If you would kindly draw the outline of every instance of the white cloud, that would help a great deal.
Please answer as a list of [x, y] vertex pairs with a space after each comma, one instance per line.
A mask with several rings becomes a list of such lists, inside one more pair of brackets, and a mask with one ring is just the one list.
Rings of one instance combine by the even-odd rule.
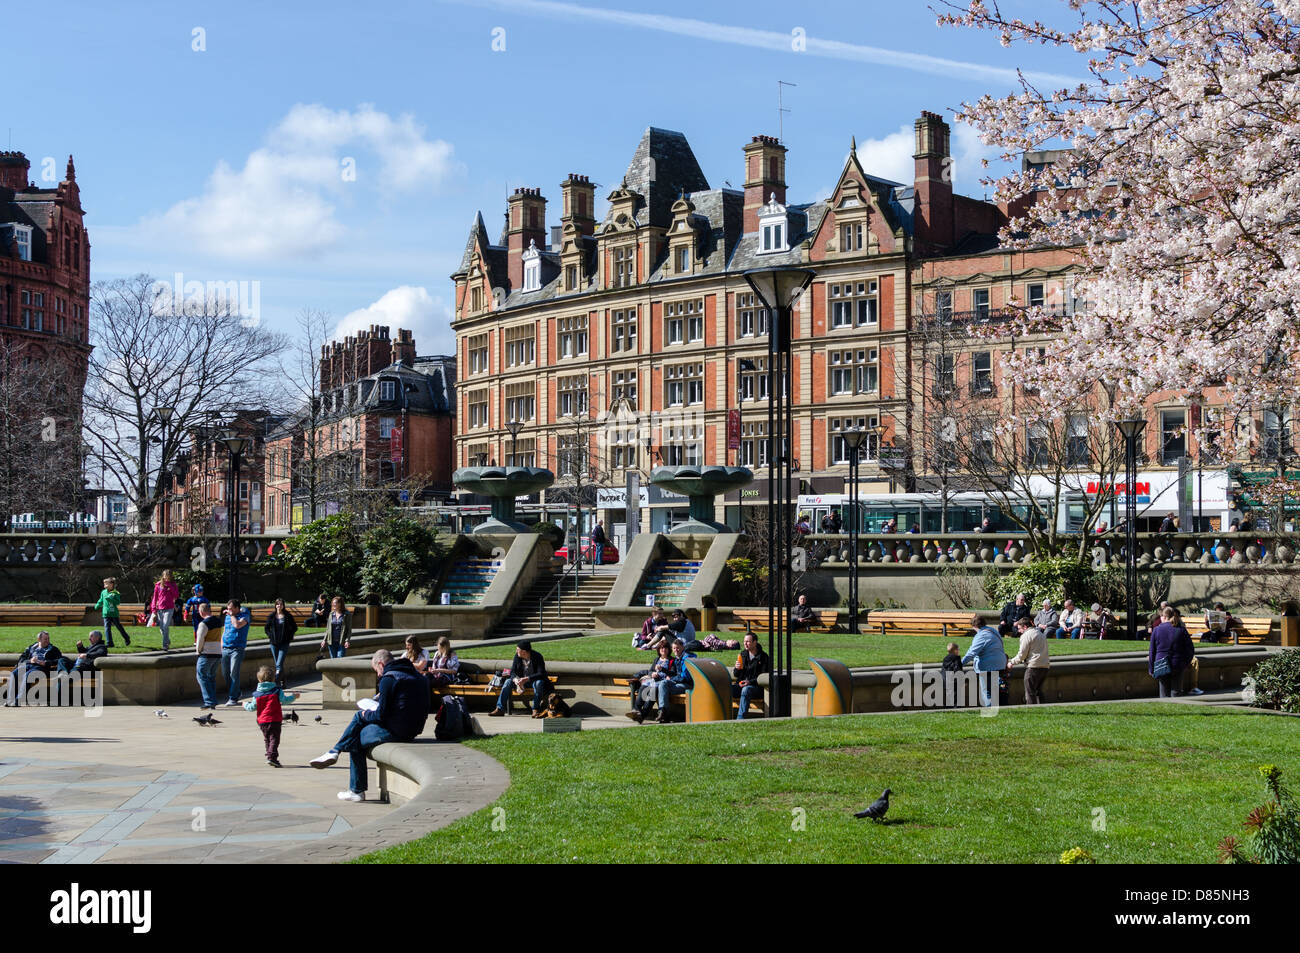
[[262, 261], [313, 257], [342, 243], [347, 229], [336, 215], [336, 203], [358, 188], [369, 193], [381, 186], [408, 192], [436, 189], [459, 170], [449, 142], [426, 139], [422, 128], [408, 113], [395, 118], [364, 104], [354, 111], [333, 111], [319, 105], [298, 104], [266, 135], [267, 144], [251, 153], [240, 170], [219, 161], [200, 195], [177, 202], [160, 215], [142, 220], [140, 228], [157, 241], [191, 246], [202, 252], [224, 258]]
[[398, 328], [410, 329], [413, 333], [418, 353], [454, 353], [454, 338], [450, 328], [451, 310], [442, 299], [432, 297], [424, 287], [404, 285], [388, 291], [371, 305], [351, 312], [342, 318], [332, 334], [332, 339], [340, 340], [372, 325], [387, 325], [394, 337]]
[[912, 157], [914, 149], [914, 133], [912, 124], [905, 124], [896, 131], [880, 139], [864, 139], [858, 141], [857, 150], [858, 160], [865, 172], [870, 175], [906, 184], [912, 183], [914, 176], [914, 162]]

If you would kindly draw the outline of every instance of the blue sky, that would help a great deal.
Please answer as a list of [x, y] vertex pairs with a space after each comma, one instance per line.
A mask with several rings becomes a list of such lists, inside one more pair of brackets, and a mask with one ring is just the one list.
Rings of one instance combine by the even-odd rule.
[[[842, 2], [573, 2], [450, 0], [353, 2], [60, 3], [58, 55], [7, 28], [0, 42], [12, 88], [0, 136], [31, 159], [35, 179], [49, 156], [60, 179], [68, 153], [74, 153], [91, 237], [93, 279], [104, 280], [144, 271], [162, 279], [259, 282], [262, 321], [287, 332], [301, 308], [324, 309], [341, 331], [379, 321], [414, 328], [420, 353], [450, 350], [450, 280], [477, 209], [496, 238], [508, 189], [541, 186], [556, 224], [560, 181], [570, 172], [586, 173], [609, 193], [647, 125], [684, 131], [712, 186], [742, 183], [741, 147], [752, 135], [777, 133], [777, 80], [797, 84], [785, 90], [789, 199], [806, 202], [830, 191], [853, 135], [869, 172], [910, 180], [911, 124], [922, 108], [948, 115], [963, 101], [1012, 90], [1011, 69], [1083, 78], [1081, 62], [1042, 47], [1002, 49], [995, 35], [938, 27], [929, 5], [913, 0]], [[954, 129], [957, 189], [978, 196], [982, 148], [970, 131]], [[1043, 5], [1015, 0], [1003, 11], [1042, 15]]]

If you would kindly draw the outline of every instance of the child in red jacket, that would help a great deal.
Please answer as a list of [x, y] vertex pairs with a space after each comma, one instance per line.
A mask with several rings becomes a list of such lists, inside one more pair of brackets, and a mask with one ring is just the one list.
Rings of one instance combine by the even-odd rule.
[[292, 704], [297, 698], [296, 694], [283, 692], [274, 680], [275, 672], [270, 665], [261, 665], [257, 673], [259, 682], [253, 698], [244, 705], [246, 711], [256, 711], [257, 716], [256, 720], [264, 738], [267, 765], [278, 768], [282, 766], [278, 758], [278, 748], [280, 740], [283, 717], [282, 704]]

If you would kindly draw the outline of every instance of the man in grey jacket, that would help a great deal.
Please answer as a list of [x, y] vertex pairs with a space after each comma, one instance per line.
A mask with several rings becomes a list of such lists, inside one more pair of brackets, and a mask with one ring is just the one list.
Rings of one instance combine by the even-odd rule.
[[1059, 623], [1059, 616], [1050, 599], [1045, 599], [1042, 604], [1042, 608], [1034, 617], [1033, 624], [1045, 634], [1050, 633], [1054, 635]]

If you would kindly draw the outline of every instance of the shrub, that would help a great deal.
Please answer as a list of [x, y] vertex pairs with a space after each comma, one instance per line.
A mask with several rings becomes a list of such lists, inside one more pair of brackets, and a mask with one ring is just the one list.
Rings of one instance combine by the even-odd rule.
[[742, 605], [757, 605], [765, 602], [767, 594], [767, 568], [760, 566], [752, 559], [744, 557], [735, 557], [726, 561], [736, 595]]
[[972, 574], [961, 564], [949, 564], [943, 566], [936, 572], [935, 581], [938, 588], [943, 595], [955, 608], [962, 609], [976, 608], [985, 604], [980, 584]]
[[285, 541], [284, 550], [274, 556], [278, 563], [292, 573], [297, 584], [305, 589], [343, 596], [350, 602], [356, 601], [362, 594], [361, 572], [365, 558], [361, 533], [353, 516], [348, 513], [340, 513], [312, 521]]
[[1300, 810], [1290, 792], [1281, 781], [1281, 771], [1276, 765], [1260, 765], [1259, 772], [1270, 794], [1270, 799], [1250, 812], [1242, 825], [1248, 830], [1242, 838], [1227, 836], [1217, 845], [1221, 863], [1300, 864]]
[[[1009, 572], [999, 575], [993, 584], [992, 603], [995, 607], [1012, 601], [1019, 592], [1027, 593], [1031, 606], [1049, 598], [1056, 605], [1061, 605], [1066, 597], [1082, 603], [1090, 597], [1091, 567], [1071, 557], [1055, 557], [1035, 560], [1021, 565]], [[985, 587], [989, 588], [990, 580], [985, 579]]]
[[1061, 854], [1059, 862], [1062, 864], [1092, 864], [1096, 862], [1090, 852], [1083, 848], [1079, 847], [1075, 847], [1065, 851]]
[[370, 528], [361, 539], [363, 559], [360, 575], [361, 592], [384, 603], [399, 603], [405, 600], [410, 591], [436, 574], [439, 562], [444, 558], [445, 552], [438, 540], [436, 529], [409, 517], [390, 514], [380, 523]]
[[1300, 713], [1300, 649], [1290, 649], [1268, 656], [1247, 673], [1246, 678], [1253, 687], [1253, 698], [1251, 702], [1255, 707], [1267, 708], [1292, 713]]
[[553, 548], [558, 548], [564, 544], [565, 536], [563, 529], [551, 522], [538, 522], [530, 527], [530, 531], [543, 537], [551, 544]]

